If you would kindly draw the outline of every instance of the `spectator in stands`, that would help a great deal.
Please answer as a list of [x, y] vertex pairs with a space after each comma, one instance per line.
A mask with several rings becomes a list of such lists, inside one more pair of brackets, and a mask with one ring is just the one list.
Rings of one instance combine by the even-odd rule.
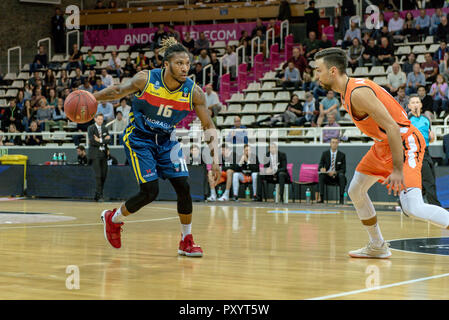
[[302, 90], [305, 91], [313, 91], [315, 84], [312, 80], [313, 78], [313, 71], [310, 66], [306, 66], [306, 68], [303, 74], [303, 83]]
[[393, 13], [393, 17], [389, 20], [388, 25], [388, 31], [393, 35], [400, 35], [401, 32], [403, 27], [404, 21], [400, 16], [399, 12], [398, 10], [394, 10]]
[[123, 116], [123, 117], [128, 123], [129, 119], [129, 114], [131, 110], [131, 107], [128, 105], [127, 100], [126, 98], [122, 98], [120, 101], [120, 107], [119, 105], [116, 109], [116, 112], [121, 112]]
[[51, 124], [53, 111], [49, 105], [47, 103], [47, 99], [43, 98], [39, 100], [37, 113], [36, 115], [37, 123], [41, 131], [45, 131], [48, 132]]
[[35, 88], [38, 80], [42, 80], [41, 75], [39, 71], [35, 71], [34, 74], [34, 76], [29, 78], [28, 82], [30, 86], [34, 88], [34, 86]]
[[[217, 54], [213, 52], [210, 56], [211, 58], [211, 62], [213, 70], [213, 89], [218, 92], [219, 88], [219, 79], [220, 63], [217, 57]], [[211, 75], [208, 75], [208, 80], [210, 76]]]
[[[226, 146], [222, 146], [221, 153], [221, 168], [222, 172], [221, 174], [221, 178], [216, 185], [214, 177], [212, 170], [208, 170], [208, 176], [209, 186], [211, 191], [211, 195], [207, 199], [207, 201], [213, 202], [217, 201], [217, 193], [215, 189], [217, 186], [225, 182], [226, 182], [225, 192], [223, 194], [218, 200], [221, 201], [229, 201], [229, 194], [231, 187], [234, 170], [234, 165], [232, 149]], [[220, 190], [218, 195], [220, 196]]]
[[140, 51], [138, 56], [136, 59], [136, 70], [139, 65], [141, 68], [142, 69], [148, 69], [149, 67], [149, 61], [148, 57], [146, 57], [143, 51]]
[[440, 46], [436, 52], [434, 53], [433, 58], [437, 63], [439, 63], [443, 62], [445, 53], [449, 53], [449, 49], [447, 46], [446, 40], [445, 42], [444, 40], [440, 42]]
[[77, 153], [77, 159], [78, 165], [80, 165], [84, 166], [88, 165], [88, 160], [86, 150], [84, 146], [82, 145], [78, 145], [77, 149], [76, 147]]
[[430, 16], [426, 15], [426, 10], [424, 9], [420, 9], [420, 14], [419, 16], [415, 18], [415, 28], [417, 29], [418, 35], [423, 35], [421, 36], [427, 35], [429, 34], [429, 30], [431, 25], [431, 21]]
[[17, 106], [20, 110], [21, 112], [23, 111], [25, 99], [24, 98], [24, 91], [23, 89], [19, 89], [19, 90], [16, 97], [16, 102]]
[[167, 34], [165, 31], [165, 27], [163, 23], [160, 23], [156, 32], [153, 39], [152, 49], [159, 48], [161, 47], [161, 43], [163, 39], [167, 38]]
[[439, 41], [445, 40], [446, 41], [448, 40], [449, 30], [449, 24], [446, 16], [442, 16], [441, 19], [441, 23], [438, 25], [436, 33], [437, 39]]
[[209, 50], [210, 45], [209, 41], [206, 37], [204, 33], [205, 32], [200, 32], [199, 37], [200, 38], [195, 41], [195, 49], [194, 54], [196, 55], [200, 53], [202, 49], [206, 49]]
[[405, 88], [407, 80], [406, 73], [402, 72], [399, 63], [395, 62], [392, 67], [392, 72], [389, 73], [387, 77], [387, 84], [386, 86], [388, 90], [392, 95], [396, 94], [399, 88]]
[[352, 44], [349, 48], [347, 53], [348, 63], [348, 67], [353, 69], [352, 70], [354, 71], [356, 67], [360, 65], [364, 49], [360, 42], [361, 41], [357, 38], [352, 39]]
[[183, 38], [182, 43], [189, 51], [189, 52], [193, 54], [195, 49], [195, 42], [191, 37], [190, 32], [186, 32], [184, 35], [184, 40]]
[[106, 68], [109, 73], [114, 74], [115, 74], [120, 78], [122, 73], [121, 66], [121, 60], [118, 56], [116, 51], [112, 51], [111, 56], [111, 57], [108, 62], [108, 66]]
[[150, 60], [150, 69], [158, 68], [162, 68], [163, 64], [163, 56], [159, 54], [160, 50], [159, 48], [155, 48], [154, 51], [154, 55]]
[[242, 183], [252, 183], [252, 189], [253, 201], [258, 201], [257, 190], [257, 181], [259, 173], [259, 163], [256, 152], [252, 152], [252, 147], [251, 149], [249, 145], [245, 145], [243, 154], [241, 158], [234, 167], [233, 179], [232, 184], [233, 188], [234, 200], [238, 202], [238, 194], [240, 181]]
[[426, 82], [425, 76], [423, 72], [421, 72], [421, 69], [419, 63], [415, 63], [413, 66], [413, 72], [409, 73], [407, 76], [407, 81], [406, 94], [409, 95], [413, 93], [416, 93], [417, 91], [418, 86], [422, 85], [425, 86]]
[[291, 19], [291, 9], [288, 0], [281, 0], [280, 3], [279, 7], [278, 20], [282, 21]]
[[33, 90], [32, 89], [28, 83], [25, 83], [24, 90], [24, 99], [27, 100], [31, 100], [33, 94]]
[[197, 62], [200, 62], [202, 64], [203, 68], [209, 64], [210, 64], [210, 58], [206, 49], [202, 49], [204, 50], [201, 50], [200, 55], [198, 57]]
[[436, 78], [436, 82], [432, 84], [429, 94], [433, 100], [433, 110], [439, 118], [444, 118], [447, 111], [449, 107], [448, 94], [448, 86], [444, 78], [441, 74], [438, 74]]
[[410, 53], [408, 56], [407, 60], [403, 63], [402, 68], [403, 72], [407, 75], [412, 72], [413, 72], [413, 66], [416, 62], [416, 57], [414, 53]]
[[70, 93], [71, 92], [69, 88], [65, 88], [61, 94], [60, 96], [65, 100], [68, 96]]
[[374, 27], [374, 29], [371, 35], [371, 36], [373, 39], [377, 39], [381, 32], [381, 31], [385, 25], [388, 31], [388, 28], [386, 24], [384, 14], [381, 12], [380, 11], [377, 22]]
[[71, 80], [70, 88], [72, 88], [72, 89], [76, 87], [77, 88], [83, 84], [84, 82], [84, 78], [82, 75], [81, 70], [78, 66], [75, 70], [75, 75]]
[[57, 91], [59, 95], [65, 88], [68, 88], [70, 84], [69, 79], [67, 75], [67, 71], [66, 70], [62, 70], [61, 72], [61, 76], [59, 78], [57, 82]]
[[378, 50], [378, 54], [377, 58], [378, 64], [383, 65], [381, 64], [386, 64], [390, 65], [393, 64], [395, 60], [394, 55], [394, 50], [390, 43], [388, 42], [388, 38], [382, 36], [381, 41], [381, 46], [379, 46]]
[[234, 144], [248, 144], [248, 134], [246, 130], [242, 130], [242, 129], [246, 129], [246, 125], [241, 125], [241, 119], [239, 116], [235, 116], [234, 119], [234, 126], [230, 128], [232, 129], [236, 129], [237, 130], [232, 130], [226, 138], [226, 142], [231, 142]]
[[124, 77], [133, 77], [136, 73], [135, 67], [133, 63], [132, 62], [131, 58], [128, 56], [124, 67], [123, 70], [124, 73], [123, 74]]
[[236, 54], [233, 46], [228, 45], [226, 48], [226, 53], [223, 57], [222, 63], [223, 67], [225, 73], [229, 71], [232, 77], [236, 77], [237, 60], [238, 58]]
[[322, 34], [321, 39], [319, 43], [319, 51], [323, 49], [329, 48], [333, 46], [333, 45], [332, 41], [328, 39], [327, 34], [323, 33]]
[[102, 9], [106, 9], [103, 4], [103, 1], [101, 0], [97, 0], [96, 5], [94, 9], [98, 10]]
[[309, 37], [304, 42], [305, 49], [306, 51], [306, 55], [305, 55], [308, 60], [313, 59], [314, 54], [317, 52], [318, 52], [320, 44], [318, 40], [316, 39], [316, 35], [315, 31], [310, 31], [309, 33]]
[[353, 0], [344, 0], [342, 1], [341, 10], [341, 15], [343, 18], [342, 25], [342, 29], [344, 35], [346, 32], [350, 27], [351, 17], [355, 15], [356, 13], [355, 5]]
[[[239, 40], [239, 46], [245, 46], [246, 56], [250, 56], [251, 54], [251, 47], [250, 43], [251, 39], [249, 35], [247, 30], [242, 30], [241, 32], [241, 36]], [[255, 54], [256, 52], [257, 54], [257, 46], [256, 48], [257, 43], [257, 41], [254, 47]]]
[[388, 43], [392, 44], [393, 42], [393, 38], [388, 30], [388, 28], [387, 26], [383, 26], [381, 30], [376, 39], [378, 44], [382, 42], [381, 41], [382, 37], [386, 37], [388, 39]]
[[[123, 132], [127, 126], [128, 124], [128, 123], [127, 119], [124, 118], [122, 113], [121, 111], [117, 111], [115, 120], [112, 126], [112, 131], [117, 132]], [[119, 141], [122, 141], [122, 135], [119, 136]]]
[[432, 97], [427, 94], [425, 86], [419, 86], [418, 89], [418, 96], [421, 100], [422, 105], [422, 110], [421, 112], [425, 114], [429, 119], [435, 119], [435, 117], [433, 113], [433, 101]]
[[288, 87], [294, 86], [295, 90], [299, 90], [299, 86], [300, 86], [302, 81], [301, 76], [299, 71], [295, 66], [293, 62], [289, 62], [287, 67], [284, 72], [284, 77], [281, 79], [283, 90], [287, 90], [287, 86]]
[[[25, 140], [25, 144], [29, 146], [37, 146], [42, 144], [42, 136], [40, 135], [28, 135]], [[40, 133], [41, 131], [38, 127], [37, 122], [35, 121], [33, 121], [30, 123], [29, 130], [26, 131], [29, 133]]]
[[289, 62], [293, 62], [296, 69], [297, 68], [302, 76], [305, 70], [308, 63], [307, 59], [304, 56], [304, 47], [301, 45], [298, 46], [300, 47], [296, 47], [292, 49], [292, 56], [288, 59], [286, 63], [285, 62], [281, 68], [285, 70], [288, 66]]
[[413, 17], [413, 15], [409, 10], [406, 15], [402, 31], [402, 35], [408, 37], [409, 42], [414, 42], [418, 40], [418, 31], [415, 27], [415, 21]]
[[[48, 125], [48, 127], [58, 127], [59, 132], [64, 130], [64, 126], [67, 122], [66, 119], [66, 115], [64, 111], [63, 99], [62, 98], [58, 98], [58, 103], [56, 107], [54, 109], [52, 113], [52, 121], [50, 121], [45, 125]], [[49, 130], [44, 130], [47, 131]]]
[[432, 59], [432, 55], [430, 53], [426, 53], [425, 56], [425, 62], [421, 64], [421, 69], [422, 69], [425, 76], [426, 81], [431, 83], [435, 81], [436, 77], [439, 72], [439, 66], [437, 62]]
[[400, 87], [397, 91], [397, 96], [396, 94], [395, 99], [403, 108], [403, 109], [407, 111], [407, 107], [409, 102], [409, 97], [410, 96], [406, 95], [406, 90], [405, 92], [404, 88]]
[[255, 122], [256, 127], [257, 126], [265, 122], [270, 121], [270, 127], [274, 126], [277, 122], [282, 122], [287, 125], [295, 124], [298, 125], [303, 126], [306, 120], [304, 116], [303, 108], [299, 99], [298, 95], [293, 94], [290, 102], [287, 106], [284, 112], [281, 114], [274, 115], [273, 117], [268, 117], [262, 120]]
[[447, 83], [448, 80], [449, 82], [449, 71], [448, 67], [449, 53], [445, 53], [444, 56], [443, 60], [440, 62], [439, 67], [439, 73], [443, 75]]
[[[16, 134], [17, 135], [7, 136], [5, 137], [4, 144], [6, 146], [20, 146], [22, 145], [22, 141], [21, 136]], [[14, 123], [10, 123], [8, 127], [9, 128], [8, 133], [12, 134], [17, 133], [21, 133], [16, 129], [16, 125]]]
[[346, 179], [345, 175], [346, 171], [346, 161], [345, 154], [338, 150], [339, 139], [333, 138], [330, 143], [331, 149], [323, 152], [320, 161], [319, 165], [320, 171], [319, 178], [320, 200], [318, 203], [324, 203], [324, 193], [325, 185], [330, 184], [335, 184], [339, 185], [340, 197], [340, 204], [344, 204], [344, 195], [346, 184]]
[[181, 38], [181, 37], [179, 32], [175, 30], [173, 25], [169, 25], [168, 28], [167, 37], [171, 37], [175, 38], [179, 43]]
[[48, 58], [43, 45], [40, 45], [38, 49], [39, 50], [38, 54], [36, 54], [34, 58], [33, 63], [30, 64], [30, 74], [34, 72], [35, 70], [39, 69], [46, 68], [48, 64]]
[[112, 103], [110, 102], [100, 101], [102, 102], [98, 102], [96, 115], [97, 114], [102, 114], [104, 118], [105, 123], [107, 123], [110, 121], [114, 120], [114, 111]]
[[269, 23], [267, 27], [267, 31], [271, 29], [274, 29], [274, 33], [275, 43], [278, 43], [279, 47], [280, 45], [280, 24], [276, 24], [276, 20], [274, 19], [270, 19]]
[[54, 73], [52, 69], [48, 69], [45, 76], [44, 81], [43, 83], [45, 92], [47, 93], [51, 90], [49, 89], [55, 89], [56, 87], [56, 79]]
[[284, 189], [285, 184], [290, 182], [290, 178], [289, 174], [287, 170], [287, 158], [285, 153], [279, 151], [276, 143], [270, 143], [269, 151], [265, 156], [271, 160], [265, 164], [263, 169], [260, 173], [259, 179], [260, 183], [259, 185], [261, 190], [261, 185], [267, 183], [279, 184], [279, 194], [281, 201], [283, 201]]
[[366, 66], [367, 63], [371, 63], [372, 66], [375, 66], [376, 64], [378, 53], [378, 48], [375, 44], [375, 40], [371, 37], [368, 41], [368, 45], [364, 48], [363, 52], [359, 61], [359, 66], [361, 67]]
[[256, 23], [256, 25], [254, 29], [253, 29], [251, 34], [251, 38], [253, 38], [257, 36], [257, 31], [259, 30], [261, 31], [263, 35], [265, 35], [267, 30], [266, 26], [263, 25], [263, 21], [259, 18], [257, 18]]
[[23, 127], [25, 131], [27, 131], [29, 126], [29, 121], [31, 121], [34, 117], [35, 119], [35, 113], [31, 105], [31, 101], [29, 100], [25, 100], [24, 105], [24, 107], [21, 114], [22, 120], [22, 127]]
[[315, 7], [315, 0], [314, 2], [313, 0], [309, 2], [309, 7], [304, 11], [304, 15], [306, 23], [306, 34], [310, 34], [311, 31], [315, 32], [315, 34], [318, 33], [318, 22], [320, 18], [318, 10]]
[[194, 68], [189, 71], [189, 75], [194, 75], [195, 77], [195, 83], [199, 85], [202, 85], [203, 79], [203, 71], [202, 64], [199, 62], [197, 62], [194, 66]]
[[57, 97], [55, 89], [51, 89], [49, 90], [48, 99], [48, 104], [53, 110], [58, 104], [58, 97]]
[[55, 48], [55, 53], [64, 53], [65, 49], [65, 18], [63, 17], [61, 9], [58, 6], [55, 10], [55, 14], [56, 15], [51, 18], [51, 29], [53, 40], [53, 41]]
[[431, 20], [430, 34], [434, 36], [437, 32], [438, 26], [441, 22], [441, 18], [446, 15], [442, 10], [441, 8], [437, 8], [434, 14], [432, 15]]
[[335, 98], [334, 93], [332, 90], [328, 90], [330, 91], [327, 91], [326, 98], [324, 98], [321, 102], [319, 106], [319, 112], [320, 110], [319, 116], [317, 122], [317, 126], [321, 128], [323, 121], [327, 121], [327, 116], [332, 113], [334, 113], [336, 117], [337, 121], [339, 118], [339, 114], [338, 109], [340, 104], [338, 100]]
[[68, 64], [67, 65], [66, 70], [69, 71], [74, 68], [78, 67], [81, 69], [83, 68], [82, 59], [82, 55], [78, 48], [78, 46], [77, 44], [73, 44], [73, 48], [71, 52], [70, 51], [70, 56], [68, 60]]
[[0, 146], [4, 146], [3, 142], [4, 140], [4, 133], [1, 129], [0, 132]]
[[3, 115], [3, 121], [1, 121], [2, 127], [5, 132], [7, 130], [4, 130], [10, 126], [10, 124], [14, 124], [16, 129], [17, 128], [20, 132], [22, 129], [22, 114], [21, 109], [17, 107], [17, 103], [16, 98], [12, 98], [9, 102], [9, 108], [6, 108], [6, 109]]
[[305, 97], [305, 101], [303, 105], [303, 110], [304, 116], [298, 119], [296, 123], [298, 125], [305, 124], [306, 122], [310, 122], [313, 127], [316, 126], [316, 122], [318, 116], [316, 108], [316, 101], [312, 94], [310, 92], [306, 92]]
[[93, 93], [93, 87], [90, 83], [88, 78], [84, 78], [84, 82], [79, 88], [79, 90], [83, 90], [87, 91], [91, 93]]
[[261, 53], [266, 54], [267, 47], [266, 40], [266, 36], [259, 28], [256, 33], [256, 37], [260, 38], [260, 47]]
[[102, 82], [105, 86], [105, 87], [109, 87], [113, 85], [113, 79], [111, 75], [107, 73], [107, 70], [102, 68], [100, 77]]
[[96, 65], [96, 57], [92, 54], [92, 50], [90, 49], [88, 49], [88, 52], [84, 60], [84, 65], [86, 69], [90, 70], [94, 70], [94, 68]]
[[367, 47], [369, 43], [370, 38], [371, 40], [371, 36], [370, 32], [363, 32], [363, 36], [361, 40], [361, 42], [362, 46]]
[[[323, 142], [326, 143], [331, 141], [331, 139], [340, 139], [340, 134], [341, 134], [340, 130], [328, 129], [323, 129]], [[328, 116], [328, 124], [324, 126], [324, 128], [335, 127], [340, 127], [340, 125], [336, 122], [334, 113], [330, 113]]]
[[216, 92], [214, 92], [211, 84], [207, 84], [206, 87], [205, 100], [206, 98], [206, 106], [212, 113], [212, 118], [215, 118], [218, 113], [222, 110], [222, 106], [220, 102], [219, 98]]
[[359, 27], [358, 29], [356, 22], [352, 21], [350, 25], [350, 29], [347, 30], [345, 34], [343, 43], [342, 44], [342, 49], [346, 49], [348, 47], [352, 44], [353, 44], [353, 39], [356, 38], [361, 39], [361, 31]]

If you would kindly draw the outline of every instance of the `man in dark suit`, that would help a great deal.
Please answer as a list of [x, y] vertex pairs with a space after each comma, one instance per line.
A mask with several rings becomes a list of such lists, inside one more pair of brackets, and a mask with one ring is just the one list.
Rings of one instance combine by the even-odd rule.
[[336, 138], [332, 138], [330, 143], [331, 149], [323, 152], [319, 165], [320, 170], [319, 179], [319, 185], [321, 198], [319, 203], [324, 203], [324, 189], [326, 184], [335, 184], [339, 185], [340, 193], [340, 204], [343, 204], [343, 198], [345, 190], [346, 184], [346, 179], [345, 175], [346, 169], [346, 163], [345, 154], [337, 150], [338, 148], [339, 140]]
[[92, 163], [95, 174], [96, 180], [96, 191], [94, 201], [103, 201], [103, 189], [107, 174], [107, 152], [108, 148], [107, 145], [110, 141], [111, 138], [108, 131], [107, 127], [103, 124], [104, 120], [103, 114], [99, 113], [94, 117], [95, 123], [88, 127], [89, 151], [89, 159]]
[[[265, 155], [270, 161], [264, 165], [264, 169], [260, 172], [259, 179], [260, 183], [258, 189], [261, 190], [261, 185], [266, 183], [270, 183], [279, 184], [280, 187], [279, 194], [281, 201], [283, 200], [284, 189], [284, 185], [290, 182], [290, 178], [287, 169], [287, 158], [285, 153], [278, 151], [278, 147], [275, 143], [271, 143], [269, 148], [269, 152]], [[265, 192], [268, 188], [264, 188]]]

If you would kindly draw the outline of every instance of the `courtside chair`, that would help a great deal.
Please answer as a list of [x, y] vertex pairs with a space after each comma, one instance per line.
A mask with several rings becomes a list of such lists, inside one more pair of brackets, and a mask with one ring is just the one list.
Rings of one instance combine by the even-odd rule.
[[[293, 181], [292, 176], [293, 167], [293, 163], [287, 163], [287, 171], [289, 175], [290, 179], [290, 181], [285, 184], [284, 187], [284, 203], [288, 203], [289, 197], [289, 188], [293, 186], [292, 181]], [[265, 181], [265, 182], [261, 184], [262, 188], [261, 193], [262, 193], [262, 197], [267, 203], [268, 182]], [[277, 182], [277, 184], [275, 184], [276, 198], [274, 199], [276, 203], [279, 203], [280, 199], [279, 198], [279, 194], [280, 186]], [[260, 163], [259, 168], [261, 172], [264, 168], [264, 165]], [[294, 191], [293, 193], [293, 203], [295, 199], [294, 195]]]
[[[298, 198], [300, 203], [301, 203], [301, 199], [302, 189], [303, 186], [310, 187], [308, 186], [312, 187], [312, 190], [313, 191], [314, 187], [318, 186], [318, 170], [319, 164], [301, 164], [299, 175], [299, 181], [293, 181], [293, 182], [298, 188]], [[311, 201], [313, 204], [313, 197], [311, 196]], [[312, 196], [313, 192], [311, 194]]]

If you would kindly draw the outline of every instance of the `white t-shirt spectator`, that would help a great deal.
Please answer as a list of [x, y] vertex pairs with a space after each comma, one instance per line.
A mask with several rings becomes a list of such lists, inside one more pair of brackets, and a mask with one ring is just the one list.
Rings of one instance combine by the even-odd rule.
[[127, 120], [128, 122], [129, 118], [129, 114], [131, 110], [131, 107], [128, 105], [127, 105], [123, 108], [120, 104], [120, 106], [116, 108], [116, 112], [120, 111], [121, 113], [122, 111], [123, 118]]
[[113, 85], [113, 79], [111, 75], [109, 74], [105, 75], [107, 76], [100, 75], [102, 81], [105, 86], [108, 87]]
[[394, 74], [394, 72], [389, 73], [387, 77], [388, 82], [393, 88], [397, 88], [404, 84], [406, 84], [407, 78], [406, 80], [406, 76], [404, 72], [401, 71], [396, 74]]
[[217, 93], [212, 91], [210, 95], [206, 94], [208, 93], [205, 94], [206, 100], [206, 107], [217, 104], [220, 105], [220, 102]]
[[128, 123], [127, 119], [123, 118], [120, 121], [117, 119], [116, 118], [112, 126], [114, 132], [123, 132], [128, 124]]
[[223, 57], [223, 66], [229, 67], [238, 65], [237, 64], [237, 56], [235, 52], [233, 52], [229, 55], [230, 54], [225, 54]]
[[403, 29], [404, 20], [402, 18], [398, 18], [396, 21], [394, 18], [391, 18], [388, 23], [388, 28], [389, 32], [393, 32], [400, 31]]
[[114, 61], [112, 57], [109, 59], [108, 64], [111, 68], [115, 70], [120, 69], [120, 66], [121, 60], [118, 56], [115, 58], [115, 62], [117, 66], [117, 69], [115, 66]]

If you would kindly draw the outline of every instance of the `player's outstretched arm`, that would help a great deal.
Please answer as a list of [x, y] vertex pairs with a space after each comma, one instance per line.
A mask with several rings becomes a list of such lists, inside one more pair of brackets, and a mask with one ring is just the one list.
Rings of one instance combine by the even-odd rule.
[[209, 146], [213, 159], [212, 170], [214, 173], [215, 181], [217, 184], [221, 176], [221, 171], [219, 167], [218, 150], [218, 133], [212, 120], [209, 114], [209, 111], [206, 106], [206, 102], [205, 95], [203, 91], [199, 86], [195, 86], [193, 94], [193, 103], [194, 109], [202, 124], [202, 126], [205, 131], [205, 139]]
[[97, 101], [107, 101], [116, 100], [126, 96], [133, 93], [143, 90], [145, 86], [148, 79], [148, 71], [141, 71], [133, 77], [127, 81], [121, 84], [111, 86], [100, 91], [94, 93], [94, 97], [95, 97]]
[[390, 193], [392, 189], [395, 195], [402, 188], [404, 183], [403, 178], [403, 151], [402, 140], [399, 126], [390, 115], [385, 107], [370, 88], [366, 87], [362, 87], [354, 90], [351, 99], [351, 103], [354, 109], [367, 114], [386, 132], [390, 149], [392, 153], [393, 167], [393, 173], [384, 182], [384, 184], [391, 184]]

